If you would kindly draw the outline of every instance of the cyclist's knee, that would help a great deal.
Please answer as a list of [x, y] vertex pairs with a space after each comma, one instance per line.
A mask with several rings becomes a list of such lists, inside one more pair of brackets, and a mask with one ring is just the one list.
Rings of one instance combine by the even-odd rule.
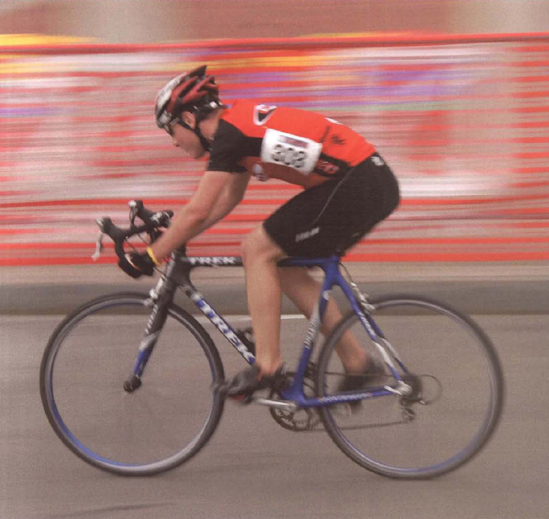
[[260, 226], [246, 236], [243, 241], [241, 247], [241, 255], [245, 266], [257, 261], [271, 261], [275, 262], [282, 258], [285, 254], [283, 252], [272, 240], [265, 231], [262, 226]]

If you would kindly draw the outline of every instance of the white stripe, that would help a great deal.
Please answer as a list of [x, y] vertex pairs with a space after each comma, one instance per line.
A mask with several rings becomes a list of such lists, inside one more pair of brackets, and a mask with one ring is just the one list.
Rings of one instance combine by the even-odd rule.
[[[224, 315], [224, 319], [229, 323], [241, 321], [251, 321], [250, 316], [246, 315], [230, 315]], [[282, 320], [292, 320], [305, 319], [304, 315], [298, 314], [289, 314], [283, 315], [281, 317]], [[198, 316], [194, 315], [195, 319], [202, 324], [206, 323], [210, 323], [209, 319], [204, 316]]]

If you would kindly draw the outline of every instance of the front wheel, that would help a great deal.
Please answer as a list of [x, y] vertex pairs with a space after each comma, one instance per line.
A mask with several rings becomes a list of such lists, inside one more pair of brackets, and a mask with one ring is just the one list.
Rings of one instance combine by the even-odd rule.
[[44, 353], [40, 370], [40, 386], [42, 402], [49, 422], [60, 439], [79, 457], [100, 469], [123, 475], [151, 475], [169, 470], [188, 460], [202, 448], [214, 432], [222, 414], [223, 402], [211, 389], [213, 383], [223, 379], [223, 369], [219, 355], [212, 340], [201, 325], [190, 315], [174, 305], [169, 307], [167, 318], [145, 370], [139, 388], [128, 392], [128, 385], [143, 334], [152, 311], [145, 296], [140, 294], [115, 294], [94, 300], [73, 312], [54, 331]]
[[[469, 460], [480, 451], [492, 435], [501, 415], [504, 395], [504, 382], [499, 360], [491, 341], [474, 321], [445, 304], [426, 298], [410, 295], [394, 295], [371, 300], [371, 319], [400, 358], [405, 368], [398, 369], [415, 393], [409, 398], [393, 394], [365, 399], [353, 407], [343, 404], [320, 408], [325, 428], [338, 447], [351, 459], [366, 469], [387, 477], [414, 479], [435, 477], [455, 469]], [[336, 351], [336, 345], [359, 344], [377, 359], [382, 358], [356, 315], [350, 312], [327, 339], [320, 354], [316, 390], [319, 396], [337, 395], [344, 372]], [[398, 387], [393, 376], [381, 377], [377, 376], [377, 387]]]

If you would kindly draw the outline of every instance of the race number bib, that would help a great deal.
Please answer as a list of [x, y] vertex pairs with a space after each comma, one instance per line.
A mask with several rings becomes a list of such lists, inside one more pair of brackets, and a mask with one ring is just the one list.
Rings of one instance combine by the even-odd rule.
[[271, 163], [283, 165], [293, 168], [306, 175], [310, 174], [314, 169], [319, 159], [322, 149], [322, 144], [306, 138], [282, 132], [269, 128], [266, 132], [263, 139], [261, 151], [261, 160], [266, 163]]

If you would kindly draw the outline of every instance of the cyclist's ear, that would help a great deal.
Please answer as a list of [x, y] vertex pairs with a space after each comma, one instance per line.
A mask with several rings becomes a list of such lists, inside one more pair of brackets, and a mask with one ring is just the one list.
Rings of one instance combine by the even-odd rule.
[[196, 118], [194, 114], [190, 112], [186, 111], [182, 112], [181, 117], [180, 117], [183, 123], [187, 124], [190, 128], [195, 129], [196, 127]]

